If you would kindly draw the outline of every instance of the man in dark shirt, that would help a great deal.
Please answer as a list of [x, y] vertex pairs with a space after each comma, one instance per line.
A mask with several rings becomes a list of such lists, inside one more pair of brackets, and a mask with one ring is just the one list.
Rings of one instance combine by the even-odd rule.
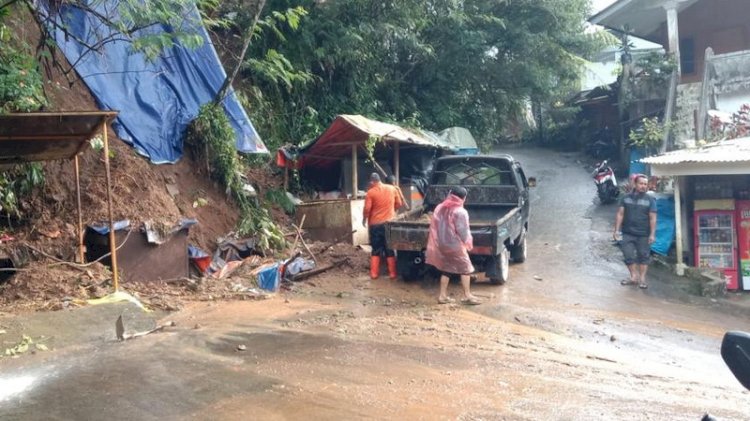
[[633, 190], [621, 198], [619, 207], [616, 217], [613, 238], [617, 241], [618, 233], [622, 231], [621, 247], [626, 265], [630, 273], [630, 278], [621, 282], [622, 285], [637, 285], [643, 289], [647, 288], [646, 275], [650, 258], [650, 247], [655, 240], [656, 218], [656, 200], [648, 194], [648, 178], [644, 175], [637, 175], [634, 181], [635, 185]]

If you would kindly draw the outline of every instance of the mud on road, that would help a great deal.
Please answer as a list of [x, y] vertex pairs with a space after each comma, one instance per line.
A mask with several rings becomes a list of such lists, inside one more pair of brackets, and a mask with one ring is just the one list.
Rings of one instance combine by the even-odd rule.
[[[149, 324], [129, 308], [115, 308], [114, 313], [80, 318], [69, 323], [46, 319], [45, 325], [64, 324], [49, 334], [60, 337], [78, 332], [90, 332], [80, 343], [60, 339], [51, 351], [0, 360], [0, 419], [326, 419], [462, 419], [547, 420], [611, 419], [698, 420], [706, 410], [721, 419], [745, 419], [749, 396], [722, 363], [718, 348], [723, 331], [745, 325], [745, 319], [730, 316], [714, 303], [670, 292], [668, 275], [655, 271], [648, 291], [620, 287], [625, 270], [608, 238], [613, 209], [595, 205], [593, 185], [577, 156], [525, 149], [510, 151], [539, 182], [533, 192], [528, 262], [511, 267], [511, 279], [504, 287], [477, 282], [473, 289], [486, 303], [475, 307], [436, 304], [437, 284], [430, 280], [412, 283], [383, 279], [372, 281], [363, 274], [325, 274], [265, 301], [195, 303], [165, 317], [177, 325], [135, 340], [116, 343], [110, 321], [125, 310], [134, 327]], [[23, 326], [29, 333], [37, 328], [30, 319]], [[459, 294], [459, 285], [451, 285], [450, 292]], [[11, 319], [0, 318], [0, 327]]]

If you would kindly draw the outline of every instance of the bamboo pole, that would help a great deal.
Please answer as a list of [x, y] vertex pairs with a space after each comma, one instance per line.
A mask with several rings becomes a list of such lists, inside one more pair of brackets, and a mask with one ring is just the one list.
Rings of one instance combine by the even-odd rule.
[[113, 276], [113, 283], [115, 292], [119, 292], [119, 278], [116, 251], [116, 241], [112, 207], [111, 176], [109, 156], [108, 134], [106, 121], [102, 124], [103, 130], [104, 152], [106, 180], [108, 215], [110, 229], [109, 232], [109, 237], [111, 257]]
[[76, 190], [77, 208], [78, 218], [78, 230], [77, 237], [78, 245], [79, 263], [85, 263], [83, 247], [83, 227], [82, 210], [81, 197], [80, 174], [79, 158], [77, 154], [74, 159], [75, 174]]
[[395, 181], [394, 185], [397, 187], [400, 187], [400, 142], [394, 142], [394, 173]]

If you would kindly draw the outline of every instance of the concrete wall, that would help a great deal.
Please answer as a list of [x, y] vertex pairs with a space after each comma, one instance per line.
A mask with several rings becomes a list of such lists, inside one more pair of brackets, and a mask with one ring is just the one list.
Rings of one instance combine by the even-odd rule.
[[673, 130], [675, 141], [680, 148], [683, 140], [695, 140], [695, 129], [694, 116], [699, 107], [702, 85], [702, 83], [690, 83], [678, 85], [678, 89], [676, 103], [676, 112], [673, 120], [675, 125]]

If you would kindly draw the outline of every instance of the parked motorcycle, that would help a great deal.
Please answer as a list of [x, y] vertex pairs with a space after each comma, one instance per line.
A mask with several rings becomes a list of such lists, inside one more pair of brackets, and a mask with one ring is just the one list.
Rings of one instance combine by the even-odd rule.
[[[726, 364], [737, 379], [746, 389], [750, 390], [750, 334], [738, 331], [725, 332], [721, 347], [721, 355]], [[706, 413], [700, 421], [717, 421], [717, 419]]]
[[618, 148], [612, 133], [607, 126], [596, 134], [594, 138], [596, 140], [588, 144], [585, 148], [587, 153], [595, 159], [602, 159], [606, 157], [610, 157], [616, 155], [618, 152]]
[[619, 194], [619, 191], [614, 171], [608, 164], [607, 160], [604, 160], [596, 165], [592, 175], [597, 188], [597, 193], [601, 203], [606, 204], [614, 202], [617, 198]]

